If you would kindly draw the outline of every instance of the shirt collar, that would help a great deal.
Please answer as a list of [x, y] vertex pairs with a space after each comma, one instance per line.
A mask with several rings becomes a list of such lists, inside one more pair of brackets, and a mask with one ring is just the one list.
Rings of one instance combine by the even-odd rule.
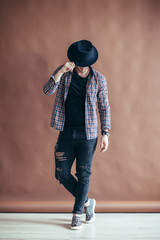
[[89, 75], [92, 77], [93, 75], [93, 68], [90, 66], [89, 65], [90, 71]]

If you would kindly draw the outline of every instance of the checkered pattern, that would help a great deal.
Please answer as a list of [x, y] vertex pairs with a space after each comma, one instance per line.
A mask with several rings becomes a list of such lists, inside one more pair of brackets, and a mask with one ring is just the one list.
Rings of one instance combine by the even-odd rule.
[[[85, 123], [86, 133], [87, 139], [92, 139], [97, 137], [98, 133], [97, 109], [97, 103], [100, 117], [101, 126], [101, 130], [107, 129], [111, 129], [110, 116], [110, 108], [108, 98], [108, 94], [107, 83], [105, 78], [102, 74], [90, 67], [91, 69], [88, 81], [86, 87], [85, 113]], [[58, 83], [55, 83], [54, 79], [54, 75], [60, 70], [63, 65], [62, 65], [56, 69], [49, 80], [49, 81], [44, 84], [43, 90], [46, 95], [51, 95], [57, 90], [55, 101], [52, 113], [50, 125], [54, 128], [58, 130], [63, 131], [65, 120], [65, 100], [66, 100], [73, 73], [71, 72], [64, 73]]]

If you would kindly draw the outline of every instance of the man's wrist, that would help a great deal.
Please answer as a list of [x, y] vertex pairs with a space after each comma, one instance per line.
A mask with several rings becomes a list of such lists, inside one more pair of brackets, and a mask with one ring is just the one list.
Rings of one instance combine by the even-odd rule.
[[63, 66], [59, 71], [60, 74], [64, 74], [65, 72], [63, 70]]

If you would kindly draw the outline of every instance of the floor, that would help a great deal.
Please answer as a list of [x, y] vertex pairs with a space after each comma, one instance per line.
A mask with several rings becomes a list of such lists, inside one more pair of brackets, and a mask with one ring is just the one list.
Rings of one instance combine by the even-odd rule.
[[[140, 240], [160, 240], [160, 213], [96, 213], [96, 218], [95, 222], [91, 224], [87, 224], [83, 223], [83, 228], [80, 230], [71, 230], [70, 225], [72, 214], [67, 214], [39, 213], [0, 213], [0, 239], [7, 240], [17, 239], [18, 240], [50, 240], [48, 239], [57, 240], [79, 240], [86, 239], [90, 240], [94, 239], [99, 240], [129, 240], [133, 239]], [[83, 222], [85, 216], [83, 214]]]

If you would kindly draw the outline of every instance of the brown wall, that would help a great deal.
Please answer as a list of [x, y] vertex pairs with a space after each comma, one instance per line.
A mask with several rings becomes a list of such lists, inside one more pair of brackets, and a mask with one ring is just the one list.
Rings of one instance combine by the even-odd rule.
[[100, 154], [99, 143], [96, 151], [92, 171], [90, 195], [95, 197], [98, 202], [99, 210], [105, 211], [111, 209], [121, 209], [122, 205], [129, 210], [138, 211], [160, 211], [160, 149], [159, 145], [160, 133], [160, 109], [159, 105], [160, 75], [160, 0], [111, 0], [107, 1], [87, 0], [18, 0], [0, 0], [0, 137], [0, 207], [1, 211], [29, 211], [36, 204], [35, 211], [45, 211], [47, 205], [49, 211], [56, 211], [56, 206], [62, 206], [65, 200], [66, 208], [70, 210], [73, 199], [54, 178], [54, 165], [53, 154], [58, 132], [49, 126], [52, 108], [55, 96], [45, 96], [42, 91], [43, 84], [48, 80], [49, 76], [57, 66], [67, 61], [66, 50], [72, 42], [82, 39], [90, 39], [99, 51], [99, 61], [93, 66], [107, 77], [112, 120], [112, 128], [108, 153]]

